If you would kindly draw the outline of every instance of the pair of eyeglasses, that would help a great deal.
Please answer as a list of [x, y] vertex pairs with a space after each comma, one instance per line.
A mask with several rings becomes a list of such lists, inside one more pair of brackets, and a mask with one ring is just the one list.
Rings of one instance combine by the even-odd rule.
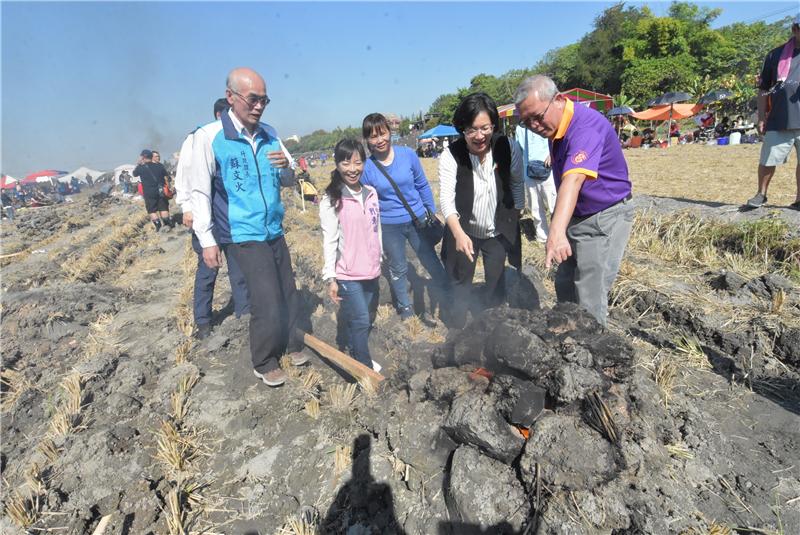
[[531, 123], [541, 124], [545, 117], [551, 105], [554, 100], [556, 95], [553, 95], [548, 103], [548, 104], [543, 112], [539, 114], [520, 119], [520, 124], [524, 126], [530, 126]]
[[480, 133], [484, 135], [490, 135], [494, 129], [494, 125], [486, 125], [479, 128], [469, 127], [464, 130], [464, 133], [466, 136], [473, 137]]
[[251, 109], [256, 107], [259, 104], [265, 107], [270, 103], [271, 99], [266, 95], [262, 96], [254, 95], [250, 95], [246, 97], [240, 93], [236, 91], [231, 88], [228, 88], [231, 92], [240, 97]]

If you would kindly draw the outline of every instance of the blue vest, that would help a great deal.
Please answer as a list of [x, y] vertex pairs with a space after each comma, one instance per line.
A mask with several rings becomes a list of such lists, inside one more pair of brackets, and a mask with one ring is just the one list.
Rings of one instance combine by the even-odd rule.
[[215, 239], [221, 244], [272, 240], [283, 235], [282, 222], [285, 210], [280, 197], [280, 169], [273, 167], [267, 156], [269, 152], [281, 150], [280, 141], [261, 128], [256, 136], [257, 142], [255, 152], [249, 142], [236, 129], [227, 113], [221, 115], [222, 129], [213, 137], [212, 146], [216, 162], [216, 170], [212, 179], [212, 209]]

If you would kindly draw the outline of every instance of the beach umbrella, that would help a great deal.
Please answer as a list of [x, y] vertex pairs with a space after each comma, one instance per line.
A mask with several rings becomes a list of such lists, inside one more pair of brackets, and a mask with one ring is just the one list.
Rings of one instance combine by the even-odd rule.
[[667, 92], [652, 100], [648, 104], [648, 106], [666, 105], [670, 105], [670, 112], [667, 132], [668, 146], [671, 144], [671, 138], [669, 134], [671, 130], [673, 104], [689, 100], [693, 97], [689, 93], [683, 92]]
[[[628, 106], [621, 106], [617, 107], [614, 107], [606, 114], [610, 117], [628, 115], [634, 113], [634, 110]], [[617, 121], [617, 126], [618, 140], [620, 136], [620, 125]]]
[[620, 106], [612, 109], [606, 114], [609, 116], [628, 115], [634, 113], [634, 110], [628, 106]]
[[734, 95], [731, 91], [724, 89], [717, 89], [708, 92], [700, 98], [698, 102], [701, 104], [708, 104], [729, 98]]

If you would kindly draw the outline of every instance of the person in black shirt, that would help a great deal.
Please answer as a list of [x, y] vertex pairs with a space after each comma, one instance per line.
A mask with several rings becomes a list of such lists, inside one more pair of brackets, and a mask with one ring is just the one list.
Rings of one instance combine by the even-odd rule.
[[147, 149], [141, 151], [139, 163], [133, 172], [133, 176], [139, 177], [142, 187], [142, 192], [146, 209], [157, 232], [159, 231], [162, 225], [167, 225], [170, 229], [174, 228], [175, 224], [170, 217], [168, 199], [164, 196], [163, 189], [166, 182], [168, 173], [161, 163], [153, 162], [153, 152]]

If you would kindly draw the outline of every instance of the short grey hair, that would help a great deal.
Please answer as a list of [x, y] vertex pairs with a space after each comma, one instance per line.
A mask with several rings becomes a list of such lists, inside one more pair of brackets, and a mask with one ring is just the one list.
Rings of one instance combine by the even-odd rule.
[[526, 78], [521, 82], [516, 91], [514, 97], [514, 104], [518, 105], [526, 99], [532, 93], [539, 101], [549, 101], [554, 98], [558, 91], [556, 84], [550, 77], [543, 75], [534, 75]]
[[235, 84], [235, 80], [233, 76], [232, 76], [234, 71], [231, 71], [226, 78], [226, 88], [236, 91], [240, 90], [239, 89], [238, 84]]

